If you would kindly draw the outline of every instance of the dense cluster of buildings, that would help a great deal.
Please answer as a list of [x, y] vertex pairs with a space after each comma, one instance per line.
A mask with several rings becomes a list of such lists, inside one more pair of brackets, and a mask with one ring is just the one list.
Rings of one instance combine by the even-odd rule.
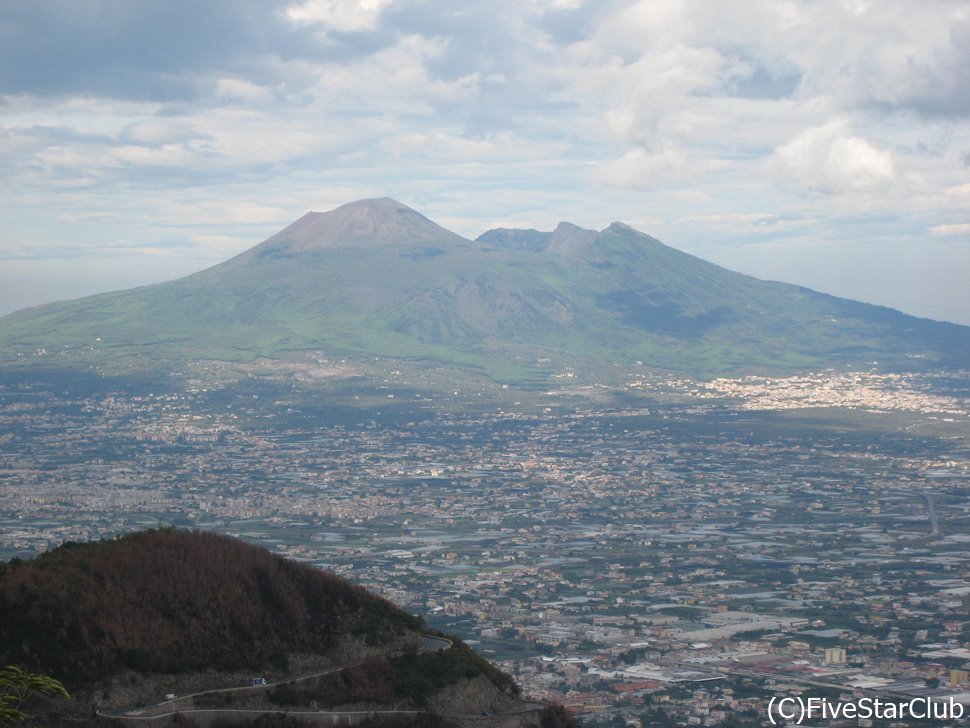
[[939, 427], [940, 417], [957, 418], [965, 402], [945, 397], [947, 406], [913, 413], [910, 432], [881, 425], [877, 414], [845, 424], [843, 411], [815, 410], [805, 416], [748, 410], [710, 398], [616, 408], [566, 407], [439, 409], [396, 407], [326, 417], [300, 410], [293, 397], [267, 391], [64, 396], [47, 386], [0, 387], [0, 557], [26, 556], [70, 540], [88, 540], [161, 523], [229, 532], [371, 586], [438, 627], [457, 634], [516, 675], [528, 694], [607, 721], [665, 720], [710, 725], [745, 716], [760, 725], [769, 695], [819, 691], [825, 695], [966, 696], [970, 689], [970, 454], [965, 421], [953, 422], [950, 436], [918, 434], [921, 423]]

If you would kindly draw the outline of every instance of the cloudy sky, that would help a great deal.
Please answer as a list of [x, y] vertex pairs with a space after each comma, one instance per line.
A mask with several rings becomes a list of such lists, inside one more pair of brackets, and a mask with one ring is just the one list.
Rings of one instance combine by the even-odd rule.
[[756, 276], [788, 281], [934, 318], [970, 324], [970, 7], [965, 0], [695, 0], [113, 0], [0, 0], [0, 313], [46, 301], [163, 280], [206, 267], [254, 245], [311, 209], [322, 211], [362, 197], [391, 196], [469, 238], [495, 226], [550, 228], [563, 219], [598, 230], [620, 219], [680, 249]]

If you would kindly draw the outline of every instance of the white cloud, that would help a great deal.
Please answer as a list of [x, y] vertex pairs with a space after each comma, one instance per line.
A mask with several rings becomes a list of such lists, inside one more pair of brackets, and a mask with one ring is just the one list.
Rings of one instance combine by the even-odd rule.
[[191, 130], [186, 124], [168, 119], [149, 118], [139, 120], [128, 125], [122, 130], [121, 138], [128, 143], [149, 146], [158, 146], [182, 141], [191, 136]]
[[568, 10], [580, 8], [583, 4], [583, 0], [527, 0], [528, 3], [540, 11], [557, 10]]
[[[806, 97], [829, 95], [836, 97], [847, 108], [877, 104], [892, 108], [912, 109], [925, 114], [969, 114], [970, 110], [969, 86], [965, 70], [969, 57], [970, 23], [965, 4], [938, 0], [928, 0], [917, 5], [906, 0], [884, 0], [877, 3], [840, 4], [836, 3], [817, 3], [804, 6], [808, 22], [806, 35], [798, 39], [797, 60], [805, 71], [800, 93]], [[838, 29], [823, 33], [824, 28]]]
[[373, 25], [379, 17], [384, 8], [391, 4], [394, 0], [306, 0], [305, 2], [294, 4], [286, 9], [286, 15], [293, 22], [299, 24], [321, 24], [343, 32], [361, 31]]
[[273, 90], [269, 87], [253, 83], [245, 79], [231, 78], [223, 78], [216, 80], [215, 93], [222, 99], [247, 102], [263, 102], [273, 99]]
[[936, 225], [930, 228], [930, 232], [935, 235], [950, 236], [970, 236], [970, 223], [958, 223], [956, 224], [944, 224]]
[[723, 167], [725, 163], [715, 160], [693, 159], [682, 149], [672, 145], [666, 145], [653, 153], [641, 148], [632, 149], [620, 158], [606, 163], [598, 168], [595, 175], [597, 180], [602, 184], [614, 187], [640, 189], [649, 189], [661, 187], [671, 187]]
[[192, 151], [186, 145], [180, 144], [167, 144], [151, 148], [139, 146], [124, 146], [113, 149], [111, 155], [116, 161], [142, 167], [173, 167], [182, 168], [191, 164], [194, 160]]
[[829, 194], [837, 194], [853, 190], [869, 190], [884, 187], [895, 179], [893, 159], [889, 151], [878, 148], [862, 137], [854, 135], [846, 121], [837, 120], [824, 125], [807, 129], [788, 142], [775, 150], [773, 165], [778, 171], [805, 188]]
[[966, 197], [968, 202], [970, 202], [970, 183], [965, 183], [957, 186], [950, 187], [944, 190], [944, 194], [955, 197]]

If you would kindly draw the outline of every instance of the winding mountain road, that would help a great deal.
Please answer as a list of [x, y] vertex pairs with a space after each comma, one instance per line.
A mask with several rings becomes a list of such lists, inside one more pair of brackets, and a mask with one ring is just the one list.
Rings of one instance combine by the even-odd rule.
[[[334, 725], [345, 719], [352, 722], [354, 718], [395, 715], [400, 716], [428, 715], [430, 711], [415, 710], [311, 711], [271, 709], [197, 708], [175, 708], [174, 704], [204, 696], [256, 690], [266, 690], [284, 684], [303, 681], [344, 670], [364, 664], [366, 659], [281, 680], [263, 685], [251, 685], [209, 690], [180, 696], [148, 706], [119, 708], [104, 712], [98, 711], [99, 716], [120, 721], [131, 721], [137, 724], [154, 721], [164, 721], [178, 714], [233, 715], [240, 716], [284, 713], [289, 716], [312, 717], [317, 720], [325, 719]], [[515, 709], [496, 713], [460, 714], [439, 714], [444, 717], [467, 720], [483, 720], [529, 714], [546, 708], [545, 704], [529, 702]], [[421, 644], [417, 652], [422, 654], [450, 649], [453, 644], [450, 639], [429, 635], [421, 635]]]
[[[179, 696], [148, 706], [131, 706], [96, 712], [99, 716], [111, 719], [143, 721], [169, 717], [178, 713], [253, 713], [257, 714], [286, 712], [290, 714], [299, 714], [295, 711], [226, 709], [199, 709], [193, 708], [164, 710], [174, 704], [204, 696], [236, 693], [244, 691], [266, 690], [285, 684], [303, 681], [338, 672], [365, 664], [367, 660], [360, 660], [355, 662], [283, 679], [262, 685], [248, 685], [208, 690]], [[422, 634], [418, 653], [422, 654], [450, 649], [453, 645], [452, 641], [446, 638]], [[367, 714], [391, 713], [418, 714], [423, 711], [366, 711]], [[308, 711], [304, 713], [317, 715], [328, 711]], [[362, 713], [351, 711], [346, 715], [356, 715]], [[336, 712], [332, 715], [339, 715], [345, 713]]]

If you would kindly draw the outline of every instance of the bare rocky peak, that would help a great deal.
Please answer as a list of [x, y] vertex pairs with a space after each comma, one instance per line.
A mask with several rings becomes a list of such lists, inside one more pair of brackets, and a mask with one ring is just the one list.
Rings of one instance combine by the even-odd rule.
[[585, 229], [568, 222], [560, 222], [553, 232], [544, 232], [533, 229], [520, 229], [498, 228], [486, 232], [479, 236], [478, 241], [501, 247], [537, 251], [545, 251], [558, 254], [571, 254], [583, 249], [594, 241], [600, 233], [593, 230]]
[[[251, 251], [258, 257], [288, 257], [313, 250], [364, 247], [391, 247], [416, 250], [469, 244], [468, 240], [440, 226], [404, 204], [387, 197], [351, 202], [328, 212], [310, 212]], [[580, 227], [568, 222], [560, 222], [554, 231], [503, 229], [490, 230], [479, 237], [478, 241], [501, 247], [569, 255], [579, 252], [592, 244], [600, 233]]]
[[546, 246], [548, 251], [563, 254], [574, 253], [586, 247], [595, 240], [599, 233], [593, 230], [585, 229], [568, 222], [560, 222], [550, 236]]
[[289, 254], [328, 248], [390, 246], [405, 248], [468, 243], [464, 238], [443, 228], [409, 207], [388, 197], [351, 202], [326, 213], [310, 212], [257, 247], [258, 252], [285, 252]]
[[498, 247], [519, 250], [541, 251], [545, 249], [550, 233], [531, 229], [495, 228], [487, 231], [478, 237], [476, 241]]

